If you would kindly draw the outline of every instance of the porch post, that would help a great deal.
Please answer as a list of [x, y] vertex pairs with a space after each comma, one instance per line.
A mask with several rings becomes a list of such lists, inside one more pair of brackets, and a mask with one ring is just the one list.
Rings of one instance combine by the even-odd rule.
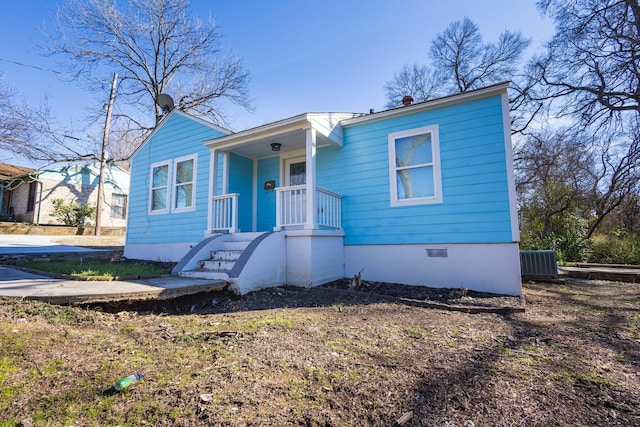
[[317, 146], [316, 135], [316, 130], [311, 126], [306, 129], [306, 212], [306, 224], [304, 225], [304, 229], [318, 229], [317, 203], [316, 190], [316, 150]]
[[207, 225], [207, 229], [206, 233], [211, 233], [213, 230], [213, 197], [217, 195], [217, 187], [218, 165], [218, 150], [212, 149], [210, 153], [210, 163], [209, 188], [208, 212]]

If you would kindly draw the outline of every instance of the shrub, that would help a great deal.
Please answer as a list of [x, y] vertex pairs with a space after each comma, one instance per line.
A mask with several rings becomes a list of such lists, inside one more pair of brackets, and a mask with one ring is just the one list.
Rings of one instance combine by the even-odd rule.
[[622, 231], [618, 231], [607, 235], [603, 235], [593, 236], [590, 241], [590, 248], [588, 261], [593, 263], [614, 264], [631, 264], [640, 265], [640, 241], [638, 236], [634, 236]]
[[96, 207], [88, 204], [83, 204], [76, 202], [72, 202], [67, 205], [63, 199], [57, 199], [53, 201], [54, 210], [51, 216], [53, 216], [63, 223], [64, 225], [76, 227], [79, 229], [83, 229], [85, 225], [89, 225], [91, 220], [95, 219]]
[[586, 260], [589, 248], [589, 242], [586, 237], [587, 231], [587, 222], [576, 214], [565, 214], [563, 215], [557, 215], [551, 218], [549, 230], [544, 230], [543, 224], [539, 221], [529, 221], [526, 227], [522, 227], [520, 248], [526, 250], [555, 250], [558, 261], [565, 262], [582, 262]]

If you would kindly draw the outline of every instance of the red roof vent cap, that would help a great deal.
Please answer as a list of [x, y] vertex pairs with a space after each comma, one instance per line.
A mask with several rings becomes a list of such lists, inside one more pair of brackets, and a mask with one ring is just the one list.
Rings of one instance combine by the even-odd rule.
[[412, 105], [414, 100], [412, 96], [410, 95], [405, 95], [402, 100], [403, 106], [407, 106]]

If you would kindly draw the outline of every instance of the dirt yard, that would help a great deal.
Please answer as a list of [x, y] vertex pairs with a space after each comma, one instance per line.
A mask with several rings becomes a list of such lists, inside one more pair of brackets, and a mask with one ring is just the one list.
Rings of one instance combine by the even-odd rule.
[[[414, 306], [369, 294], [384, 292], [392, 296], [432, 301], [456, 306], [519, 307], [520, 300], [451, 290], [432, 291], [382, 284], [367, 284], [351, 292], [336, 284], [342, 290], [277, 288], [249, 294], [239, 299], [223, 294], [208, 294], [172, 302], [85, 308], [55, 306], [32, 301], [0, 300], [0, 425], [47, 426], [51, 425], [292, 426], [522, 426], [640, 426], [640, 294], [637, 284], [596, 281], [572, 281], [566, 284], [534, 283], [525, 284], [526, 312], [507, 315], [491, 313], [475, 314]], [[139, 372], [145, 379], [118, 393], [110, 389], [115, 379]]]

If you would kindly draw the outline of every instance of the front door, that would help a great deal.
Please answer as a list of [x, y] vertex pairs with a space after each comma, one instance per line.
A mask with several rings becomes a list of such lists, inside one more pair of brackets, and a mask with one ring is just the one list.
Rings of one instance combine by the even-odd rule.
[[288, 187], [298, 187], [284, 193], [282, 202], [283, 214], [283, 224], [290, 225], [302, 225], [306, 223], [306, 188], [300, 186], [306, 185], [306, 163], [304, 157], [298, 157], [284, 160], [284, 184]]
[[294, 158], [285, 160], [285, 179], [284, 181], [286, 186], [291, 186], [302, 185], [306, 184], [306, 163], [304, 157]]

